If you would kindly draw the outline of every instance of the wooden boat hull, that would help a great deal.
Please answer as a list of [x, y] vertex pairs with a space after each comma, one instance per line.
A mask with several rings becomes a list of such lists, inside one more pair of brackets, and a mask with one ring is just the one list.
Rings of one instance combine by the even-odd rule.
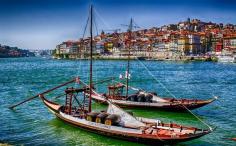
[[191, 140], [196, 139], [205, 135], [209, 133], [199, 134], [198, 136], [194, 136], [194, 137], [180, 139], [166, 140], [163, 139], [161, 140], [157, 138], [156, 139], [152, 139], [148, 137], [135, 137], [138, 135], [125, 135], [121, 133], [112, 133], [108, 131], [99, 130], [95, 128], [91, 128], [80, 124], [78, 123], [74, 123], [65, 119], [61, 118], [58, 114], [56, 114], [57, 118], [58, 118], [64, 122], [77, 127], [84, 130], [97, 134], [114, 138], [122, 140], [126, 140], [128, 141], [140, 143], [152, 145], [161, 145], [170, 144], [174, 144], [182, 142], [190, 141]]
[[[137, 102], [124, 100], [120, 100], [110, 99], [112, 102], [121, 107], [128, 108], [146, 108], [164, 110], [169, 111], [180, 112], [187, 111], [187, 109], [192, 110], [199, 108], [208, 104], [216, 100], [214, 97], [213, 99], [205, 100], [197, 100], [199, 101], [189, 100], [190, 101], [185, 100], [183, 103], [182, 100], [178, 100], [177, 102], [152, 102], [154, 103], [148, 102]], [[100, 95], [96, 94], [92, 94], [92, 99], [100, 103], [107, 104], [106, 100]]]
[[200, 133], [192, 135], [187, 137], [184, 135], [182, 135], [178, 137], [176, 137], [156, 136], [144, 134], [138, 130], [134, 129], [129, 129], [125, 131], [125, 129], [119, 128], [115, 128], [118, 126], [111, 126], [103, 124], [88, 121], [84, 119], [76, 118], [75, 118], [60, 111], [63, 106], [60, 106], [60, 105], [47, 100], [42, 95], [41, 98], [43, 102], [53, 114], [55, 114], [57, 118], [58, 118], [66, 123], [73, 125], [81, 129], [82, 129], [95, 133], [106, 136], [129, 141], [147, 144], [154, 145], [174, 144], [177, 143], [187, 141], [198, 138], [207, 134], [211, 132], [210, 130], [205, 130]]

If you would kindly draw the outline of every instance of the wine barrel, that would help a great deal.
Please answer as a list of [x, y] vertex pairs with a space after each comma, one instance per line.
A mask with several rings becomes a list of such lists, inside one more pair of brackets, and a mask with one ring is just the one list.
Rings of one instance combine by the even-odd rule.
[[153, 95], [152, 94], [149, 94], [145, 95], [145, 98], [146, 102], [151, 102], [153, 97]]
[[128, 100], [131, 101], [137, 101], [137, 94], [133, 94], [129, 96], [128, 95]]
[[137, 97], [138, 102], [145, 102], [146, 100], [145, 99], [145, 95], [143, 94], [139, 94]]
[[99, 114], [96, 116], [96, 123], [103, 123], [104, 125], [106, 117], [110, 115], [107, 113], [103, 112]]
[[110, 114], [112, 115], [107, 116], [105, 122], [106, 125], [116, 125], [120, 123], [121, 119], [121, 117], [120, 116], [115, 114]]
[[93, 122], [95, 122], [96, 118], [99, 113], [97, 112], [93, 112], [91, 113], [87, 113], [86, 118], [86, 120]]

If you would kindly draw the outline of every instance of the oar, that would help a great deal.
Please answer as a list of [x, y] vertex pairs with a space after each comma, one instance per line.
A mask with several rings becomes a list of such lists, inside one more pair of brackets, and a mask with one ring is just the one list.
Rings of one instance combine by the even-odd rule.
[[62, 93], [64, 94], [61, 94], [53, 98], [55, 99], [59, 98], [65, 95], [66, 95], [66, 93]]
[[223, 138], [221, 139], [228, 140], [236, 141], [236, 138]]
[[8, 108], [12, 109], [16, 108], [15, 107], [20, 105], [33, 99], [39, 97], [40, 94], [45, 94], [59, 88], [66, 85], [76, 81], [76, 79], [72, 79], [74, 80], [71, 80], [67, 82], [62, 84], [50, 89], [36, 95], [25, 100], [13, 105]]
[[236, 141], [236, 138], [230, 138], [230, 140]]
[[[104, 83], [105, 82], [113, 79], [113, 77], [112, 77], [99, 81], [96, 82], [92, 85], [101, 84], [99, 83]], [[61, 94], [53, 98], [55, 99], [59, 98], [65, 95], [66, 95], [66, 93], [62, 93], [64, 94]], [[84, 83], [82, 82], [81, 82], [82, 84]]]

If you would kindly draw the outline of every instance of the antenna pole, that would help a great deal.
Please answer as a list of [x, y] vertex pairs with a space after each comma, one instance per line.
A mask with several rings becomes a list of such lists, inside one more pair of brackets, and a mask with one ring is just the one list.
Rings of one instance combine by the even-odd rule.
[[90, 11], [90, 77], [89, 92], [89, 107], [88, 112], [91, 112], [91, 103], [92, 87], [92, 68], [93, 70], [92, 65], [93, 61], [92, 63], [93, 44], [93, 29], [92, 31], [93, 23], [93, 16], [92, 18], [93, 14], [93, 7], [91, 4]]
[[128, 60], [127, 65], [126, 80], [126, 97], [128, 97], [129, 87], [129, 75], [130, 61], [130, 53], [131, 45], [132, 41], [131, 43], [132, 39], [132, 32], [133, 24], [133, 20], [131, 17], [131, 19], [128, 31], [129, 35], [129, 39], [130, 41], [128, 49]]

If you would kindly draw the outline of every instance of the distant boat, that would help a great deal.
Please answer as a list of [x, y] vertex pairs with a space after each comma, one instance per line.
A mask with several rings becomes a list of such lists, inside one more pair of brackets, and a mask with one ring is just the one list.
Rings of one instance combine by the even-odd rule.
[[236, 63], [236, 55], [232, 55], [224, 54], [226, 55], [221, 55], [217, 56], [218, 60], [218, 62], [229, 63]]
[[[194, 99], [188, 99], [184, 98], [178, 99], [168, 97], [164, 98], [160, 97], [156, 93], [152, 93], [144, 91], [138, 91], [137, 93], [126, 96], [127, 95], [122, 95], [123, 89], [126, 85], [120, 83], [119, 83], [109, 86], [108, 87], [108, 93], [103, 93], [97, 94], [99, 93], [93, 93], [91, 98], [100, 103], [107, 104], [106, 99], [102, 98], [102, 96], [106, 96], [105, 97], [121, 107], [132, 108], [140, 108], [145, 109], [143, 108], [156, 109], [169, 111], [178, 112], [184, 112], [188, 110], [192, 110], [206, 105], [211, 103], [217, 99], [217, 97], [214, 97], [206, 100]], [[128, 86], [130, 87], [129, 88], [135, 89], [136, 88]]]
[[146, 57], [140, 57], [142, 56], [136, 58], [139, 60], [146, 60], [148, 58]]

